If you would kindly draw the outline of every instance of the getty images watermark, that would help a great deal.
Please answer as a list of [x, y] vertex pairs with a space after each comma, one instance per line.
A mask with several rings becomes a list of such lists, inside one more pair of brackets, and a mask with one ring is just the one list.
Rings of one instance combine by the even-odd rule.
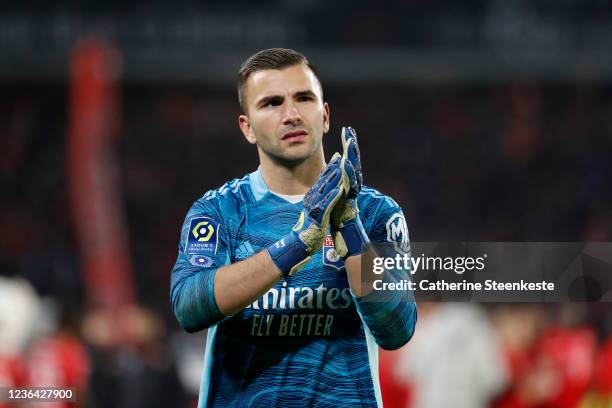
[[[362, 283], [377, 292], [407, 291], [418, 300], [441, 301], [516, 302], [559, 302], [572, 301], [607, 302], [612, 301], [612, 243], [600, 242], [561, 243], [555, 242], [417, 242], [412, 244], [408, 251], [398, 251], [396, 245], [379, 244], [375, 246], [377, 256], [373, 258], [362, 257]], [[384, 301], [384, 296], [376, 296], [377, 301]]]

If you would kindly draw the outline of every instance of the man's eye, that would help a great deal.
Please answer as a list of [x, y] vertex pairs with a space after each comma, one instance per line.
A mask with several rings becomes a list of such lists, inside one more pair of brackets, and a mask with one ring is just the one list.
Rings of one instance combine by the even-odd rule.
[[298, 101], [311, 101], [313, 98], [311, 96], [307, 96], [306, 95], [298, 97]]
[[278, 106], [282, 104], [282, 100], [278, 100], [274, 99], [268, 101], [263, 104], [262, 103], [262, 108], [270, 107], [274, 106]]

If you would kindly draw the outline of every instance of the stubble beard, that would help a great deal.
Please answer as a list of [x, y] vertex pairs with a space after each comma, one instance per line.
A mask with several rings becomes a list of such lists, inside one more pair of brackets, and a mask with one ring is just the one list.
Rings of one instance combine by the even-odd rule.
[[298, 166], [306, 161], [313, 156], [316, 150], [301, 154], [297, 155], [284, 154], [275, 150], [262, 148], [263, 153], [272, 161], [276, 164], [285, 167], [290, 168], [294, 168]]
[[263, 154], [276, 164], [288, 168], [295, 168], [315, 155], [318, 149], [316, 141], [307, 151], [297, 154], [293, 154], [289, 152], [283, 152], [283, 148], [280, 146], [271, 146], [267, 143], [259, 144], [258, 146], [261, 150]]

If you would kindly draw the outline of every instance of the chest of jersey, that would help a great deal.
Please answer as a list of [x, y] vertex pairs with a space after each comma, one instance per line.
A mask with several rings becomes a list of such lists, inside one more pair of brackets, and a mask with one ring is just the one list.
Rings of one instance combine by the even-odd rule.
[[[343, 261], [335, 255], [332, 238], [329, 234], [322, 248], [315, 253], [308, 264], [297, 275], [282, 279], [271, 289], [241, 312], [235, 315], [223, 324], [225, 330], [242, 335], [257, 337], [297, 336], [302, 337], [320, 337], [353, 335], [360, 330], [360, 320], [354, 306]], [[295, 223], [302, 208], [301, 204], [292, 204], [280, 199], [262, 200], [255, 205], [244, 208], [240, 218], [232, 227], [233, 243], [230, 258], [232, 263], [246, 258], [264, 249], [288, 233]]]

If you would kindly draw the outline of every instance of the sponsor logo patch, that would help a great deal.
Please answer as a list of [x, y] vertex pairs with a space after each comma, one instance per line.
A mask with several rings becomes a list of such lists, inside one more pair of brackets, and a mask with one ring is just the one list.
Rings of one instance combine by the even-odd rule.
[[190, 258], [190, 263], [195, 266], [207, 267], [211, 266], [214, 262], [215, 261], [211, 258], [207, 256], [203, 255], [195, 255]]
[[191, 220], [188, 232], [188, 236], [185, 251], [186, 254], [193, 255], [202, 255], [207, 254], [212, 255], [216, 254], [218, 242], [218, 230], [219, 224], [211, 218], [207, 217], [196, 217]]
[[235, 258], [241, 260], [241, 259], [245, 259], [251, 256], [255, 253], [254, 249], [250, 243], [249, 241], [246, 241], [241, 244], [240, 244], [236, 250], [236, 253]]

